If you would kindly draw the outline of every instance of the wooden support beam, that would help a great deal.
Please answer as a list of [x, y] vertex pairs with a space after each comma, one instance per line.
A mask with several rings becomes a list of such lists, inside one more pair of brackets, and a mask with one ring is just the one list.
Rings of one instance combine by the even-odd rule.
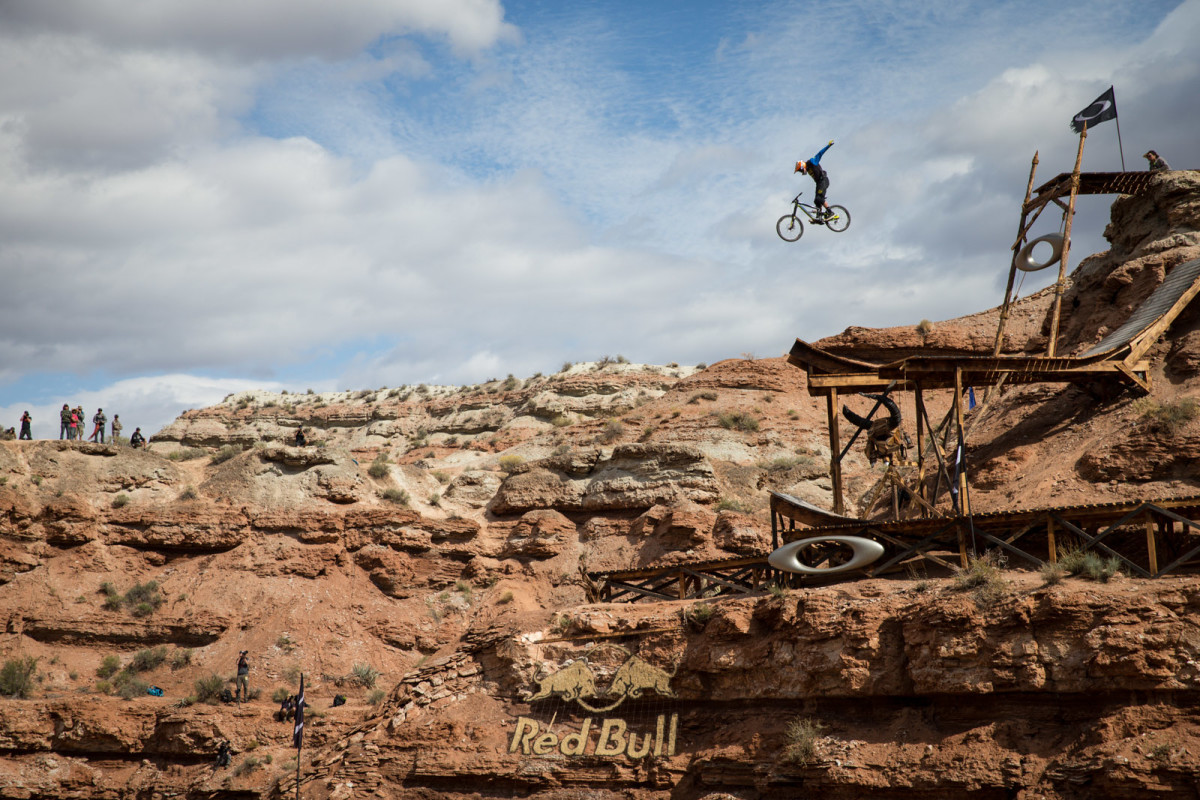
[[1029, 202], [1039, 159], [1037, 150], [1032, 160], [1028, 184], [1019, 224], [1019, 234], [1013, 248], [1013, 256], [1011, 260], [1004, 300], [1001, 308], [993, 350], [993, 356], [999, 355], [1002, 349], [1004, 327], [1009, 313], [1011, 299], [1017, 270], [1016, 265], [1018, 255], [1027, 235], [1026, 221], [1028, 214], [1025, 209]]
[[918, 495], [926, 506], [932, 508], [929, 504], [925, 484], [924, 430], [925, 420], [925, 414], [923, 390], [918, 382], [915, 389], [915, 399], [916, 433], [918, 464], [918, 471], [916, 482]]
[[1071, 193], [1065, 220], [1064, 239], [1057, 280], [1047, 350], [1047, 355], [1052, 357], [1056, 355], [1056, 344], [1059, 331], [1062, 299], [1065, 289], [1065, 279], [1069, 256], [1075, 202], [1079, 190], [1082, 155], [1087, 134], [1087, 126], [1085, 120], [1080, 136], [1076, 162], [1071, 178]]
[[841, 451], [838, 411], [838, 392], [836, 388], [831, 388], [827, 396], [827, 410], [831, 459], [830, 470], [833, 492], [834, 512], [838, 514], [844, 514], [844, 501], [840, 455]]
[[1150, 573], [1153, 577], [1158, 575], [1157, 551], [1156, 547], [1155, 528], [1155, 520], [1151, 514], [1147, 513], [1145, 521], [1145, 527], [1149, 568]]

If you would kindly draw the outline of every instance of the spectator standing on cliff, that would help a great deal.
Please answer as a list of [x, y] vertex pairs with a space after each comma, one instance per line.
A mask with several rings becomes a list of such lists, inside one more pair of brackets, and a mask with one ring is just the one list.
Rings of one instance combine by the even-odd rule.
[[70, 410], [68, 428], [68, 440], [74, 441], [81, 438], [80, 427], [83, 421], [83, 415], [76, 410]]
[[111, 426], [112, 433], [111, 434], [111, 440], [113, 443], [117, 443], [122, 429], [122, 425], [119, 419], [119, 415], [114, 414]]
[[130, 446], [136, 449], [145, 446], [145, 440], [140, 431], [140, 427], [137, 427], [130, 438]]
[[237, 675], [235, 687], [235, 701], [240, 702], [249, 700], [248, 677], [249, 670], [248, 651], [244, 650], [240, 652], [237, 664]]
[[103, 408], [99, 408], [93, 418], [94, 429], [88, 441], [97, 441], [97, 436], [99, 443], [104, 443], [105, 431], [105, 427], [107, 423], [107, 417], [103, 412]]
[[1153, 150], [1148, 150], [1143, 157], [1149, 161], [1148, 171], [1165, 171], [1170, 170], [1168, 163]]
[[26, 440], [32, 440], [31, 431], [31, 426], [32, 418], [29, 412], [26, 410], [23, 414], [20, 420], [21, 428], [19, 439]]
[[68, 437], [70, 432], [70, 422], [71, 412], [68, 404], [64, 403], [64, 404], [60, 413], [60, 440]]

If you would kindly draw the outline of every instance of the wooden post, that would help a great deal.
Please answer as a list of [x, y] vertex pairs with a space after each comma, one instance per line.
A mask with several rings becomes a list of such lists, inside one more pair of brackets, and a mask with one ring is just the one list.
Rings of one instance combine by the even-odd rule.
[[1056, 354], [1056, 344], [1060, 323], [1062, 298], [1065, 288], [1065, 278], [1070, 248], [1072, 224], [1076, 199], [1080, 185], [1081, 160], [1087, 133], [1087, 125], [1084, 121], [1079, 141], [1077, 158], [1071, 180], [1071, 189], [1065, 224], [1063, 245], [1055, 291], [1050, 333], [1046, 355], [1053, 358]]
[[1052, 518], [1047, 518], [1047, 533], [1049, 556], [1049, 560], [1051, 564], [1056, 564], [1057, 560], [1056, 541], [1055, 537], [1054, 522]]
[[839, 514], [844, 514], [844, 503], [840, 457], [840, 435], [838, 415], [838, 393], [836, 388], [831, 388], [827, 395], [827, 410], [831, 456], [830, 471], [833, 488], [834, 513]]
[[1016, 264], [1022, 241], [1026, 238], [1025, 227], [1028, 213], [1026, 208], [1030, 200], [1037, 167], [1039, 162], [1038, 151], [1034, 153], [1027, 188], [1022, 208], [1017, 240], [1013, 247], [1013, 255], [1011, 260], [1004, 300], [1001, 309], [993, 352], [993, 356], [999, 355], [1002, 349], [1003, 332], [1010, 308], [1011, 297], [1017, 271]]
[[1152, 576], [1157, 576], [1158, 572], [1155, 531], [1155, 523], [1153, 517], [1147, 512], [1145, 524], [1145, 528], [1147, 544], [1149, 571]]
[[958, 495], [960, 516], [957, 530], [961, 565], [964, 570], [969, 566], [965, 535], [962, 525], [962, 519], [968, 515], [969, 511], [966, 493], [966, 474], [965, 469], [960, 467], [965, 466], [965, 442], [963, 436], [962, 392], [962, 373], [961, 366], [955, 366], [955, 392], [953, 400], [953, 412], [955, 416], [957, 429], [956, 458], [956, 469], [958, 469]]
[[[915, 387], [916, 423], [917, 454], [918, 460], [917, 489], [919, 497], [923, 500], [928, 500], [925, 484], [924, 431], [924, 420], [925, 412], [922, 386], [918, 383]], [[927, 512], [924, 516], [928, 516]]]
[[962, 467], [959, 471], [959, 503], [961, 512], [964, 516], [970, 514], [969, 501], [967, 494], [967, 477], [966, 473], [964, 419], [962, 407], [962, 397], [963, 391], [961, 366], [955, 366], [955, 386], [954, 411], [956, 420], [958, 440], [958, 453], [957, 457], [961, 463]]

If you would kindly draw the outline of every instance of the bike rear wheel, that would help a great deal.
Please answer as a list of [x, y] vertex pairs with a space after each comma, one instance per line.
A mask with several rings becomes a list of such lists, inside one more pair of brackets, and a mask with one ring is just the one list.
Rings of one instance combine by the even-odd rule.
[[789, 214], [781, 217], [778, 221], [776, 227], [779, 237], [785, 241], [792, 242], [797, 241], [803, 234], [803, 225], [800, 219], [794, 214]]
[[850, 223], [851, 219], [849, 212], [845, 207], [838, 205], [833, 205], [828, 208], [834, 216], [826, 219], [825, 224], [828, 229], [834, 232], [841, 232], [847, 229]]

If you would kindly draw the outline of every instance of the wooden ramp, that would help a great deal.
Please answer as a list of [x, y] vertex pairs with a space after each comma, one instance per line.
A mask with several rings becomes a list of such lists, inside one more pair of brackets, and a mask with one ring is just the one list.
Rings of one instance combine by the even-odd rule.
[[1037, 356], [911, 356], [889, 363], [872, 363], [839, 356], [797, 339], [790, 352], [788, 362], [806, 371], [810, 395], [826, 395], [831, 389], [854, 392], [875, 391], [893, 384], [900, 389], [928, 389], [951, 388], [957, 384], [979, 386], [993, 385], [1003, 380], [1010, 384], [1050, 382], [1083, 383], [1106, 379], [1125, 384], [1142, 393], [1148, 392], [1147, 374], [1149, 366], [1143, 359], [1149, 349], [1200, 292], [1200, 258], [1174, 267], [1163, 282], [1122, 325], [1082, 355], [1061, 357]]

